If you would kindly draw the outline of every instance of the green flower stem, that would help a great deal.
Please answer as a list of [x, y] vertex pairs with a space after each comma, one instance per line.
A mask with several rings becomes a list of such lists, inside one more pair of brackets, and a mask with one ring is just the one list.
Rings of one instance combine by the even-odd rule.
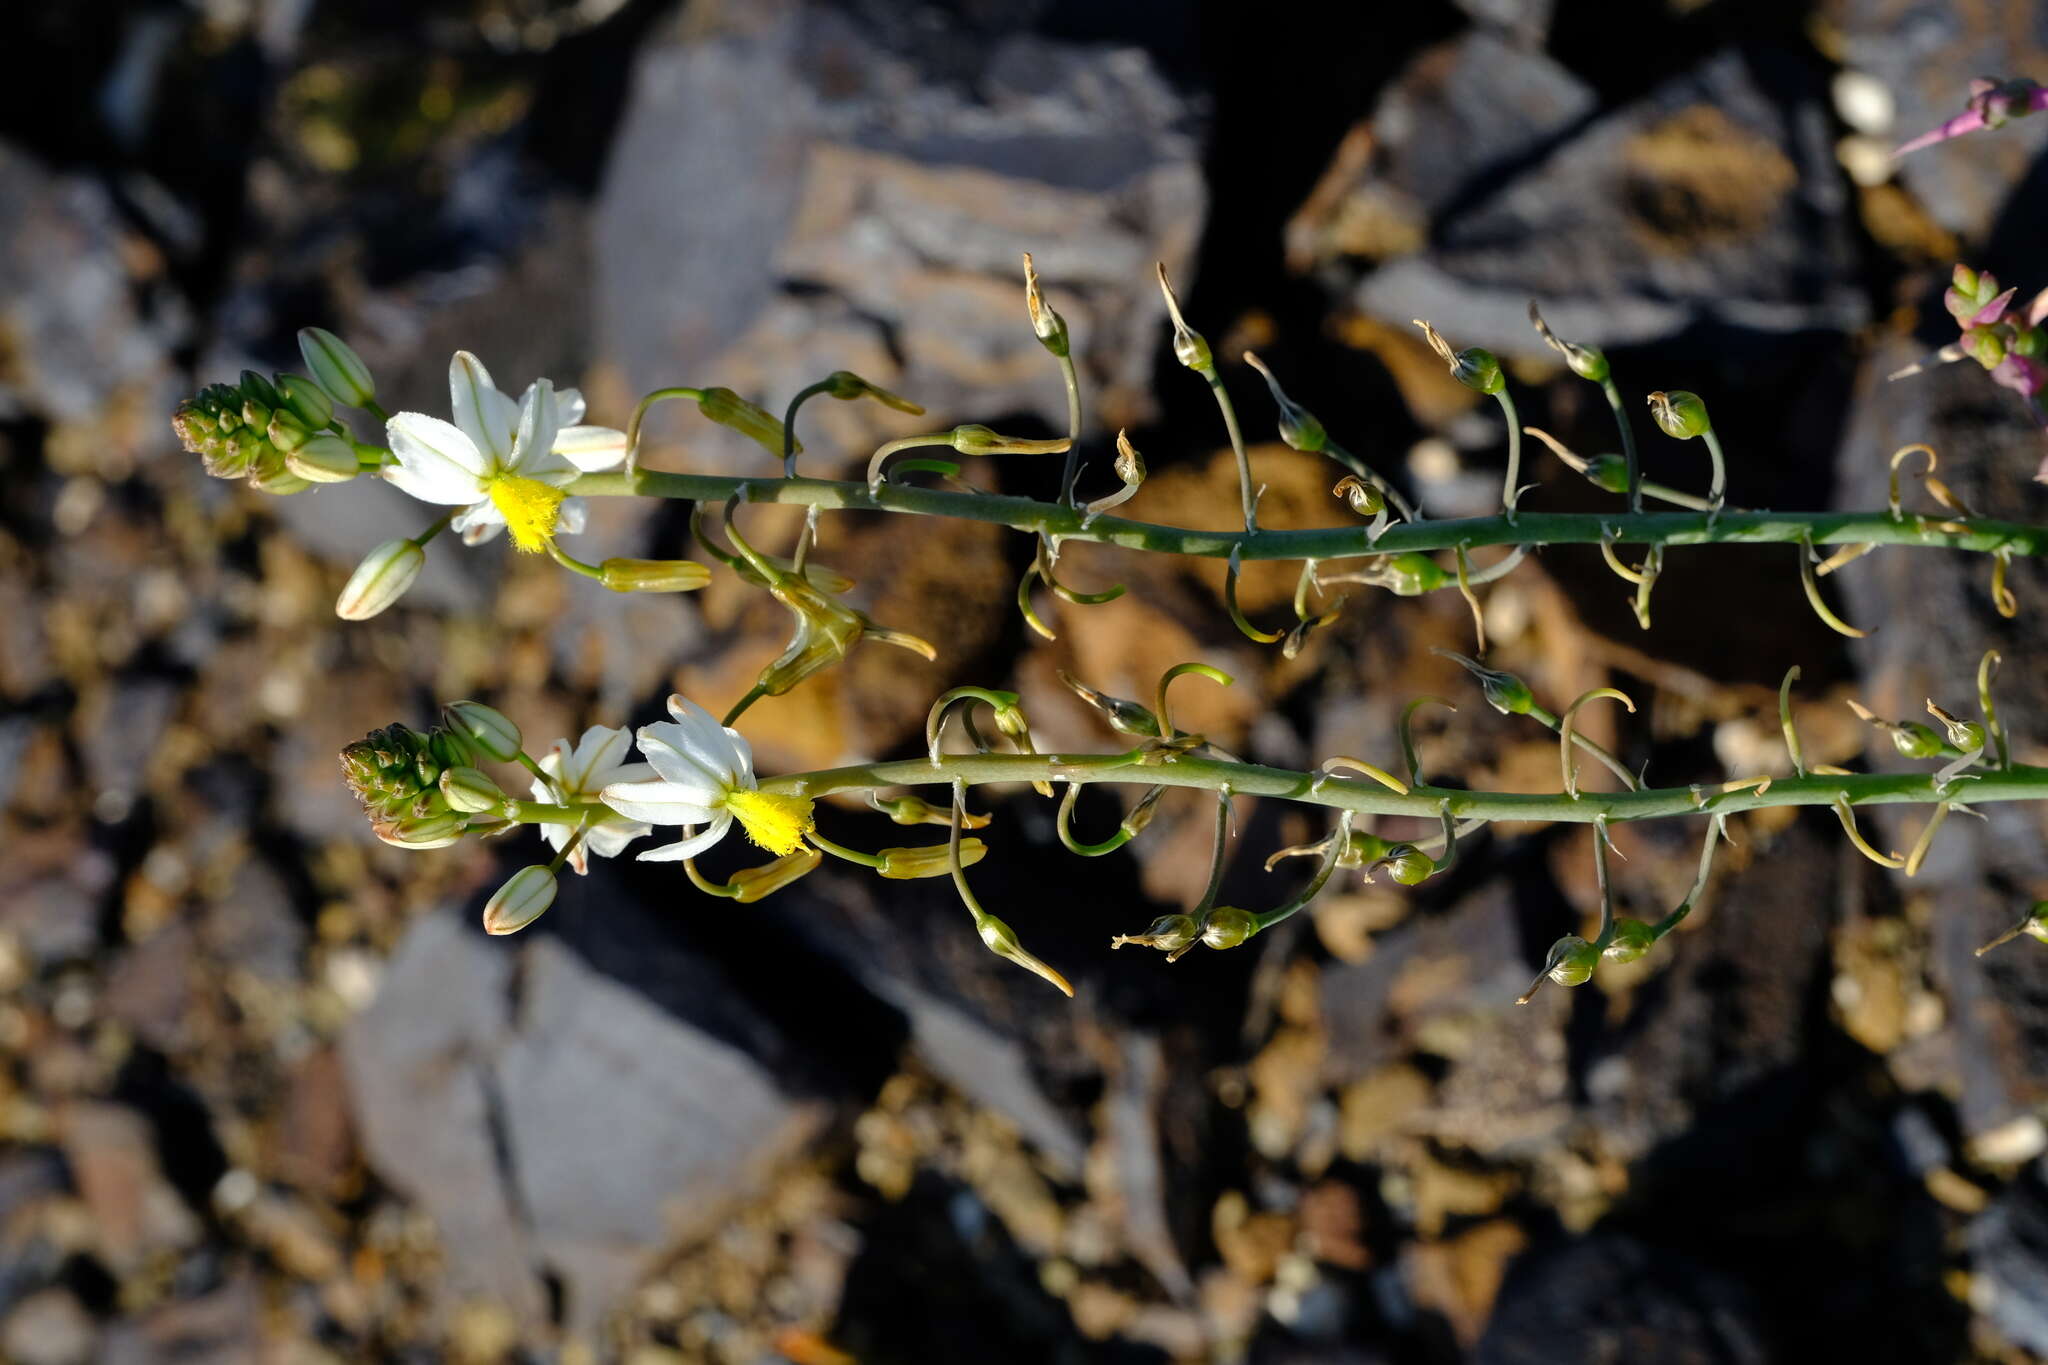
[[1884, 512], [1828, 512], [1804, 514], [1723, 510], [1717, 518], [1690, 512], [1632, 514], [1518, 512], [1514, 525], [1503, 516], [1411, 522], [1387, 528], [1373, 544], [1362, 526], [1244, 532], [1186, 529], [1102, 515], [1085, 524], [1080, 510], [1026, 498], [892, 485], [870, 491], [867, 484], [805, 477], [754, 479], [639, 470], [581, 474], [566, 491], [581, 496], [654, 496], [696, 501], [729, 499], [742, 493], [753, 503], [787, 503], [831, 510], [873, 510], [946, 517], [1009, 526], [1022, 531], [1159, 553], [1228, 559], [1235, 548], [1243, 560], [1341, 559], [1404, 552], [1507, 545], [1599, 544], [1605, 535], [1622, 544], [1677, 546], [1728, 543], [1884, 544], [2048, 557], [2048, 526], [1984, 519], [1943, 521], [1962, 530], [1943, 530], [1933, 521], [1909, 515], [1896, 520]]
[[880, 868], [884, 864], [880, 857], [862, 853], [831, 841], [812, 829], [805, 834], [805, 838], [818, 849], [837, 858], [872, 868]]
[[513, 818], [522, 823], [539, 824], [578, 825], [588, 822], [596, 822], [610, 815], [610, 809], [599, 802], [572, 802], [564, 805], [522, 800], [513, 800]]
[[1069, 353], [1057, 356], [1064, 382], [1067, 406], [1067, 434], [1070, 443], [1064, 459], [1058, 499], [1066, 506], [1073, 506], [1073, 490], [1078, 467], [1082, 415], [1077, 371], [1073, 357]]
[[1435, 824], [1447, 802], [1451, 815], [1460, 820], [1587, 823], [1604, 816], [1612, 822], [1738, 812], [1770, 807], [1895, 804], [1932, 805], [1961, 798], [1974, 807], [1990, 802], [2048, 800], [2048, 767], [2022, 765], [1975, 773], [1962, 787], [1943, 794], [1926, 773], [1886, 773], [1775, 779], [1761, 795], [1749, 787], [1726, 792], [1717, 786], [1654, 788], [1618, 792], [1542, 793], [1489, 792], [1414, 786], [1405, 796], [1375, 785], [1317, 781], [1323, 775], [1182, 754], [1167, 762], [1144, 762], [1135, 751], [1129, 755], [964, 754], [864, 764], [779, 776], [761, 781], [761, 790], [816, 798], [838, 792], [951, 783], [1128, 782], [1277, 798], [1362, 814], [1409, 816]]
[[1502, 410], [1506, 420], [1509, 448], [1502, 503], [1504, 516], [1512, 526], [1516, 521], [1516, 505], [1521, 491], [1518, 486], [1520, 471], [1522, 430], [1515, 404], [1507, 388], [1503, 387], [1494, 395]]
[[1233, 404], [1219, 375], [1213, 366], [1202, 372], [1210, 387], [1224, 419], [1235, 457], [1240, 485], [1242, 510], [1247, 534], [1256, 533], [1256, 493], [1247, 449]]
[[828, 378], [814, 383], [799, 391], [791, 400], [787, 407], [783, 424], [783, 449], [782, 454], [785, 477], [795, 477], [794, 425], [799, 410], [806, 401], [812, 397], [831, 392], [834, 381]]
[[1620, 391], [1610, 376], [1602, 381], [1602, 389], [1613, 412], [1620, 432], [1628, 478], [1628, 495], [1631, 514], [1642, 513], [1642, 495], [1645, 489], [1640, 473], [1639, 461], [1630, 425]]

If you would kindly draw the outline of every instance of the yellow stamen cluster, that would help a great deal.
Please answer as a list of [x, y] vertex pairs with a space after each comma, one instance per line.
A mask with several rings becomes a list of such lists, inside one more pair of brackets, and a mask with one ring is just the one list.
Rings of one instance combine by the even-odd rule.
[[561, 489], [521, 475], [498, 474], [487, 485], [488, 497], [504, 517], [513, 542], [520, 552], [539, 553], [552, 541], [565, 494]]
[[733, 791], [725, 799], [724, 806], [738, 821], [750, 839], [758, 846], [778, 856], [788, 856], [803, 847], [803, 836], [815, 827], [814, 803], [810, 798], [742, 789]]

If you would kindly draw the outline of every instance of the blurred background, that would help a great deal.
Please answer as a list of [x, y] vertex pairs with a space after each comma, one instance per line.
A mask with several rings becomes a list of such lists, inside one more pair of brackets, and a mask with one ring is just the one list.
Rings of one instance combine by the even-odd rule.
[[[1123, 425], [1155, 472], [1126, 513], [1190, 526], [1231, 525], [1236, 481], [1210, 395], [1172, 361], [1150, 267], [1165, 262], [1247, 420], [1269, 525], [1341, 523], [1330, 467], [1278, 445], [1250, 345], [1340, 439], [1448, 516], [1484, 511], [1498, 493], [1505, 429], [1428, 354], [1409, 318], [1501, 353], [1528, 420], [1587, 454], [1615, 447], [1610, 414], [1527, 327], [1532, 296], [1564, 336], [1607, 347], [1623, 391], [1697, 390], [1729, 450], [1731, 502], [1772, 508], [1882, 507], [1890, 451], [1931, 441], [1948, 484], [1985, 515], [2043, 521], [2037, 434], [1974, 365], [1882, 382], [1954, 334], [1938, 295], [1957, 259], [2039, 289], [2048, 118], [1887, 163], [1886, 149], [1961, 109], [1971, 77], [2048, 74], [2048, 9], [1939, 0], [1466, 0], [1340, 7], [1061, 0], [86, 0], [13, 9], [0, 145], [0, 1356], [25, 1365], [318, 1362], [1492, 1362], [2032, 1361], [2048, 1353], [2048, 968], [2034, 943], [1971, 955], [2048, 888], [2041, 809], [1952, 820], [1914, 882], [1860, 860], [1825, 812], [1739, 818], [1700, 912], [1642, 962], [1514, 1007], [1549, 943], [1596, 911], [1586, 828], [1502, 827], [1470, 841], [1453, 873], [1413, 890], [1351, 878], [1247, 949], [1166, 962], [1105, 946], [1200, 895], [1210, 815], [1182, 793], [1128, 852], [1086, 864], [1059, 851], [1046, 802], [996, 790], [981, 896], [1078, 986], [1072, 1003], [983, 952], [945, 882], [880, 883], [827, 869], [755, 907], [708, 901], [665, 864], [599, 863], [516, 939], [485, 938], [480, 904], [537, 839], [408, 854], [372, 841], [335, 765], [343, 743], [461, 696], [499, 705], [538, 749], [587, 725], [647, 722], [672, 688], [723, 710], [787, 638], [787, 614], [727, 576], [691, 598], [619, 596], [508, 551], [437, 542], [414, 593], [372, 623], [338, 623], [330, 604], [360, 554], [432, 515], [381, 485], [273, 498], [205, 477], [168, 426], [180, 397], [243, 369], [297, 369], [296, 328], [330, 326], [370, 360], [388, 406], [442, 412], [449, 352], [474, 349], [514, 393], [536, 375], [581, 385], [609, 424], [656, 384], [728, 385], [776, 410], [803, 384], [845, 367], [926, 404], [930, 418], [819, 400], [803, 416], [808, 472], [852, 470], [882, 438], [969, 420], [1035, 436], [1065, 421], [1058, 372], [1027, 328], [1018, 257], [1029, 249], [1077, 338], [1092, 497]], [[985, 526], [834, 515], [820, 550], [876, 618], [938, 642], [937, 665], [872, 647], [745, 720], [765, 772], [912, 753], [928, 701], [957, 682], [1017, 688], [1049, 747], [1111, 745], [1054, 674], [1130, 696], [1184, 658], [1226, 667], [1236, 687], [1184, 686], [1185, 723], [1268, 763], [1391, 756], [1399, 708], [1424, 691], [1460, 704], [1423, 721], [1424, 769], [1469, 787], [1554, 788], [1555, 741], [1492, 710], [1431, 647], [1471, 648], [1463, 602], [1364, 594], [1293, 662], [1246, 644], [1220, 610], [1221, 568], [1069, 547], [1067, 581], [1132, 589], [1032, 637], [1012, 605], [1030, 542]], [[1806, 609], [1786, 546], [1673, 553], [1646, 632], [1593, 550], [1548, 549], [1486, 595], [1493, 655], [1553, 706], [1606, 683], [1641, 705], [1583, 723], [1661, 785], [1787, 770], [1772, 694], [1792, 664], [1808, 762], [1900, 764], [1845, 699], [1903, 718], [1931, 696], [1968, 710], [1978, 655], [1995, 645], [2018, 758], [2048, 761], [2043, 572], [2016, 563], [2017, 621], [1998, 617], [1980, 557], [1885, 551], [1831, 579], [1840, 611], [1875, 634], [1851, 646]], [[1617, 831], [1623, 911], [1655, 919], [1691, 884], [1700, 831], [1672, 822]], [[1264, 855], [1323, 832], [1302, 813], [1245, 805], [1224, 901], [1265, 907], [1299, 883]], [[596, 505], [582, 556], [689, 554], [683, 508]], [[651, 427], [655, 468], [765, 472], [762, 453], [687, 414]], [[1615, 504], [1538, 450], [1524, 507], [1588, 510]], [[1633, 409], [1650, 477], [1703, 489], [1703, 453], [1655, 434]], [[1049, 497], [1056, 460], [975, 461], [985, 486]], [[1244, 596], [1255, 620], [1287, 621], [1292, 568], [1254, 566]], [[908, 841], [872, 812], [827, 810], [827, 830], [857, 847]], [[1920, 817], [1868, 813], [1873, 841], [1906, 848]], [[1108, 830], [1120, 798], [1090, 790], [1080, 827]], [[786, 546], [795, 523], [762, 507], [749, 532]]]

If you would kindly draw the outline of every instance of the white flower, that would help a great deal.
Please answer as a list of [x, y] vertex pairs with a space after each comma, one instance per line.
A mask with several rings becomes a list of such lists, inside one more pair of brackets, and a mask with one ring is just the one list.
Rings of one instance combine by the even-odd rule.
[[693, 858], [719, 841], [737, 819], [752, 841], [780, 857], [796, 852], [814, 823], [810, 798], [761, 792], [754, 774], [750, 745], [738, 731], [721, 725], [708, 711], [678, 694], [670, 696], [667, 706], [675, 722], [659, 722], [639, 728], [636, 743], [659, 777], [654, 781], [616, 782], [604, 788], [599, 798], [621, 816], [654, 824], [705, 827], [680, 841], [641, 853], [640, 860], [665, 861]]
[[449, 369], [453, 423], [416, 412], [400, 412], [387, 422], [387, 438], [397, 463], [384, 469], [384, 477], [408, 494], [427, 502], [463, 507], [450, 524], [470, 543], [479, 543], [509, 524], [518, 549], [540, 551], [558, 530], [575, 534], [585, 522], [581, 503], [565, 504], [560, 488], [581, 473], [611, 468], [624, 460], [625, 434], [610, 428], [580, 425], [586, 405], [578, 390], [556, 392], [548, 379], [534, 380], [518, 403], [496, 388], [485, 366], [470, 352], [456, 352]]
[[[533, 785], [534, 800], [550, 803], [563, 802], [593, 801], [608, 784], [637, 782], [653, 777], [654, 769], [646, 763], [625, 761], [630, 751], [630, 734], [624, 727], [591, 726], [573, 747], [565, 740], [559, 740], [537, 762], [553, 781], [552, 785], [537, 779]], [[587, 872], [587, 856], [614, 857], [633, 840], [653, 832], [648, 824], [635, 820], [611, 818], [589, 828], [567, 860], [579, 875]], [[550, 823], [539, 826], [546, 843], [559, 852], [574, 832], [574, 826]]]

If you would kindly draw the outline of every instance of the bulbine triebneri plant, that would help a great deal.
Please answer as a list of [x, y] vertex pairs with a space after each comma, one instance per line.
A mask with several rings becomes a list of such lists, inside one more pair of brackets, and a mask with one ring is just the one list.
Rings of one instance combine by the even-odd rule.
[[[838, 859], [888, 879], [949, 877], [983, 945], [1071, 994], [1067, 980], [982, 904], [968, 874], [989, 850], [991, 816], [968, 810], [969, 787], [1022, 782], [1057, 803], [1056, 834], [1076, 857], [1109, 857], [1143, 835], [1169, 788], [1199, 788], [1213, 807], [1215, 832], [1207, 888], [1193, 905], [1110, 940], [1180, 958], [1199, 947], [1229, 951], [1306, 908], [1340, 873], [1412, 887], [1442, 875], [1475, 831], [1496, 820], [1590, 823], [1601, 916], [1591, 938], [1568, 932], [1552, 946], [1536, 984], [1581, 985], [1602, 965], [1642, 958], [1700, 902], [1728, 816], [1765, 807], [1827, 806], [1865, 857], [1915, 876], [1945, 818], [1991, 802], [2048, 799], [2048, 770], [2016, 763], [1991, 693], [1997, 654], [1984, 657], [1975, 698], [1927, 698], [1928, 722], [1855, 709], [1925, 771], [1862, 774], [1806, 761], [1791, 716], [1792, 670], [1779, 694], [1789, 772], [1657, 788], [1576, 727], [1584, 706], [1632, 699], [1599, 687], [1550, 710], [1524, 680], [1488, 665], [1479, 591], [1543, 544], [1597, 544], [1646, 629], [1665, 556], [1689, 547], [1772, 541], [1796, 550], [1799, 589], [1832, 630], [1860, 636], [1827, 605], [1817, 580], [1880, 545], [1985, 554], [2000, 611], [2018, 610], [2004, 577], [2010, 557], [2048, 554], [2048, 527], [1981, 518], [1933, 476], [1934, 451], [1911, 445], [1892, 457], [1892, 498], [1880, 512], [1806, 514], [1748, 511], [1727, 503], [1729, 463], [1703, 397], [1675, 386], [1646, 395], [1651, 419], [1668, 438], [1699, 441], [1709, 466], [1703, 494], [1643, 480], [1627, 401], [1603, 352], [1556, 335], [1531, 304], [1531, 324], [1576, 376], [1600, 388], [1616, 423], [1622, 453], [1581, 457], [1536, 428], [1525, 429], [1618, 503], [1611, 511], [1561, 514], [1523, 505], [1520, 422], [1500, 361], [1482, 348], [1456, 348], [1426, 319], [1416, 323], [1455, 379], [1498, 402], [1509, 451], [1497, 515], [1437, 519], [1331, 434], [1255, 355], [1288, 446], [1332, 460], [1332, 496], [1355, 520], [1309, 531], [1262, 529], [1256, 479], [1236, 408], [1210, 348], [1159, 271], [1176, 358], [1209, 386], [1236, 460], [1241, 531], [1153, 525], [1112, 515], [1145, 481], [1145, 460], [1119, 432], [1113, 493], [1079, 502], [1081, 391], [1067, 330], [1024, 257], [1025, 315], [1065, 381], [1068, 429], [1052, 439], [1011, 436], [971, 423], [885, 442], [856, 481], [799, 476], [796, 424], [810, 398], [878, 402], [915, 417], [922, 407], [844, 370], [796, 392], [780, 417], [724, 387], [670, 386], [647, 395], [621, 428], [587, 423], [581, 395], [536, 378], [514, 399], [468, 351], [452, 358], [448, 416], [383, 410], [371, 370], [339, 337], [311, 327], [300, 335], [307, 374], [213, 385], [180, 407], [173, 425], [211, 473], [281, 495], [371, 476], [445, 512], [369, 550], [335, 604], [344, 619], [372, 619], [404, 596], [443, 529], [470, 545], [497, 535], [619, 592], [701, 589], [717, 570], [699, 560], [580, 559], [561, 543], [583, 530], [583, 498], [633, 496], [684, 500], [705, 557], [794, 616], [791, 643], [720, 716], [682, 695], [637, 731], [599, 724], [536, 755], [513, 720], [478, 702], [453, 702], [425, 733], [394, 723], [347, 748], [342, 766], [379, 839], [420, 850], [536, 825], [553, 857], [521, 868], [490, 898], [483, 916], [492, 933], [516, 932], [550, 908], [560, 877], [673, 827], [681, 837], [642, 848], [639, 859], [676, 862], [701, 894], [751, 903]], [[876, 622], [845, 601], [853, 581], [813, 558], [820, 516], [844, 510], [949, 517], [1011, 526], [1035, 541], [1015, 601], [1032, 630], [1055, 636], [1035, 591], [1081, 609], [1114, 599], [1121, 586], [1084, 593], [1058, 577], [1061, 546], [1076, 541], [1225, 561], [1224, 607], [1245, 638], [1293, 654], [1346, 610], [1338, 587], [1381, 588], [1399, 597], [1456, 590], [1472, 608], [1476, 658], [1453, 654], [1489, 705], [1555, 734], [1560, 762], [1555, 792], [1474, 791], [1425, 781], [1409, 727], [1425, 696], [1404, 707], [1384, 761], [1333, 755], [1312, 772], [1249, 764], [1176, 721], [1169, 693], [1184, 676], [1227, 687], [1229, 676], [1195, 661], [1166, 670], [1149, 699], [1118, 698], [1065, 673], [1061, 680], [1124, 745], [1086, 753], [1044, 753], [1017, 693], [957, 686], [932, 703], [921, 757], [767, 776], [757, 772], [741, 722], [755, 700], [785, 694], [868, 640], [936, 658], [932, 643]], [[1334, 826], [1322, 840], [1273, 854], [1311, 858], [1314, 872], [1266, 910], [1219, 904], [1238, 796], [1279, 799], [1331, 810]], [[1965, 331], [1958, 347], [2041, 412], [2044, 302], [2018, 310], [1993, 279], [1958, 266], [1948, 305]], [[1613, 825], [1668, 817], [1703, 823], [1698, 878], [1683, 902], [1650, 920], [1619, 915], [1607, 872]], [[652, 471], [639, 461], [645, 413], [673, 399], [758, 443], [772, 468], [754, 477]], [[1057, 497], [1044, 501], [976, 492], [957, 456], [1060, 457]], [[1265, 630], [1239, 608], [1241, 565], [1259, 559], [1299, 564], [1292, 623]], [[855, 795], [926, 839], [873, 850], [831, 838], [825, 798]], [[808, 519], [787, 557], [755, 548], [735, 519], [743, 504], [803, 504]], [[1909, 854], [1874, 847], [1858, 827], [1858, 806], [1920, 804], [1930, 811]], [[1075, 831], [1077, 792], [1098, 782], [1140, 789], [1116, 828], [1091, 841]], [[1979, 95], [1948, 136], [2042, 107], [2036, 92], [2010, 84]], [[695, 862], [716, 843], [742, 836], [767, 860], [715, 882]], [[1908, 512], [1899, 485], [1899, 465], [1919, 453], [1935, 513]], [[505, 790], [483, 764], [519, 764], [531, 780], [526, 797]], [[1621, 791], [1582, 788], [1581, 757], [1608, 768]], [[2048, 911], [2036, 904], [2012, 932], [2048, 940]], [[1365, 826], [1369, 819], [1408, 821], [1395, 838]], [[382, 426], [369, 439], [343, 410]]]

